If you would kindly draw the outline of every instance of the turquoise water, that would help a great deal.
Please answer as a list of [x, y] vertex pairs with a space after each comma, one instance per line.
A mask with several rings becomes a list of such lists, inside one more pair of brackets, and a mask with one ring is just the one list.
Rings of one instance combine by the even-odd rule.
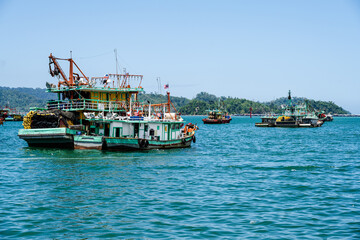
[[179, 239], [211, 239], [215, 238], [236, 239], [360, 239], [360, 118], [335, 118], [334, 122], [326, 123], [321, 128], [297, 129], [255, 128], [254, 123], [260, 119], [235, 117], [230, 125], [202, 125], [200, 117], [184, 117], [188, 122], [199, 123], [200, 129], [197, 133], [197, 141], [191, 148], [178, 150], [155, 150], [147, 152], [132, 152], [128, 153], [72, 150], [52, 150], [28, 148], [25, 142], [17, 138], [17, 132], [22, 123], [6, 122], [0, 129], [1, 172], [0, 179], [0, 239], [96, 239], [103, 238], [126, 239], [151, 239], [156, 238]]

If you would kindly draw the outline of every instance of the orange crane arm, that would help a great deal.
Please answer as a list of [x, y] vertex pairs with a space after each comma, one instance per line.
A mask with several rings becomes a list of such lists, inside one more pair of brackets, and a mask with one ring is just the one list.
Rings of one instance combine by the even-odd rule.
[[69, 85], [69, 83], [67, 79], [67, 77], [61, 67], [57, 61], [55, 57], [52, 56], [52, 54], [50, 54], [49, 59], [52, 61], [49, 64], [50, 69], [50, 73], [53, 77], [54, 75], [54, 74], [51, 69], [50, 65], [52, 62], [55, 66], [54, 72], [57, 69], [62, 77], [64, 81], [60, 81], [59, 84], [67, 83], [65, 84]]

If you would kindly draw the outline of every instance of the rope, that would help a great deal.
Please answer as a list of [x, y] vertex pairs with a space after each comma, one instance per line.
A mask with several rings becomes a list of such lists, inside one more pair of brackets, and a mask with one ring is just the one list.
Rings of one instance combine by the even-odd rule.
[[79, 59], [87, 59], [94, 58], [106, 55], [113, 53], [113, 51], [109, 51], [96, 55], [85, 57], [76, 57]]

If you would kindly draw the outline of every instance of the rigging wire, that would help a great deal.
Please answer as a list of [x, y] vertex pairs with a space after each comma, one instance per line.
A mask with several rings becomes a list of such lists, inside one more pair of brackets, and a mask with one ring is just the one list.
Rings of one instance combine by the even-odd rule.
[[87, 59], [94, 58], [106, 55], [112, 54], [114, 52], [112, 51], [106, 51], [108, 52], [104, 52], [100, 54], [91, 56], [83, 57], [76, 57], [79, 59]]
[[128, 68], [129, 68], [134, 72], [136, 72], [136, 69], [131, 66], [126, 60], [125, 62], [125, 58], [124, 60], [118, 53], [116, 53], [118, 57], [119, 59], [120, 57], [120, 60], [126, 64], [123, 64], [128, 66]]

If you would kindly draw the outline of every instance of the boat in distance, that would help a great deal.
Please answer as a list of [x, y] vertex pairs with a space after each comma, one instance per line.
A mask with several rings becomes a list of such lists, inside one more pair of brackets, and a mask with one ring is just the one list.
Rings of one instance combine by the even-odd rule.
[[213, 109], [215, 110], [207, 110], [206, 112], [208, 113], [208, 117], [203, 119], [202, 120], [204, 124], [221, 124], [230, 123], [231, 119], [232, 120], [231, 116], [227, 113], [217, 109]]
[[310, 109], [310, 108], [306, 101], [305, 103], [296, 105], [292, 103], [291, 98], [291, 91], [289, 91], [288, 100], [288, 104], [285, 106], [283, 106], [283, 113], [279, 115], [272, 114], [267, 114], [261, 117], [262, 122], [258, 123], [254, 123], [256, 127], [277, 127], [294, 128], [298, 128], [319, 127], [323, 125], [324, 121], [319, 118], [315, 111]]

